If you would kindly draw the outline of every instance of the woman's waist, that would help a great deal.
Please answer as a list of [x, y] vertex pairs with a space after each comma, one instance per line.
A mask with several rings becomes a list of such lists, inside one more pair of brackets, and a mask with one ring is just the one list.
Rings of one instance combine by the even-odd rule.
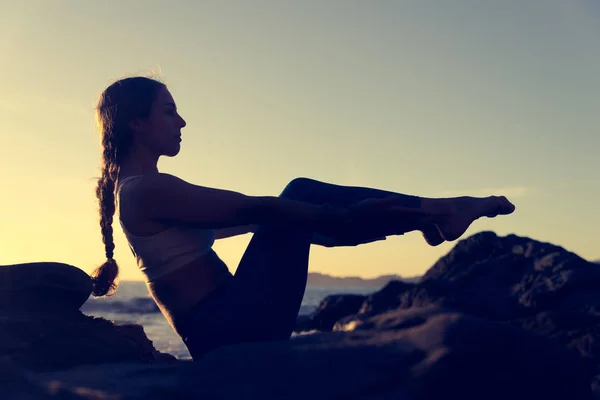
[[179, 296], [185, 288], [193, 289], [195, 293], [201, 292], [201, 286], [209, 286], [215, 280], [220, 281], [232, 276], [227, 266], [221, 259], [213, 249], [208, 252], [191, 258], [185, 262], [182, 261], [178, 266], [169, 271], [158, 274], [155, 278], [147, 279], [147, 283], [152, 286], [159, 287], [172, 287], [178, 290], [172, 294]]
[[148, 287], [156, 301], [164, 312], [168, 312], [172, 318], [174, 324], [186, 317], [195, 306], [210, 295], [228, 283], [233, 277], [227, 266], [213, 250], [203, 255], [169, 273], [147, 282]]
[[[141, 252], [139, 248], [135, 248], [138, 267], [145, 277], [147, 282], [151, 282], [156, 281], [180, 269], [196, 263], [218, 265], [212, 260], [218, 257], [212, 248], [205, 249], [193, 248], [184, 249], [182, 248], [176, 250], [171, 248], [163, 252], [159, 249], [154, 249], [150, 252], [149, 247], [145, 247]], [[221, 269], [226, 268], [221, 266]]]

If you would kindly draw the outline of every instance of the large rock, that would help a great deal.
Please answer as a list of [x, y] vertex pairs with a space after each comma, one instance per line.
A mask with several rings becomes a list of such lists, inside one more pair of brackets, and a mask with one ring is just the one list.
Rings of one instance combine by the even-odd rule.
[[32, 371], [45, 371], [72, 368], [87, 364], [95, 364], [125, 362], [150, 363], [175, 362], [175, 358], [157, 351], [147, 337], [140, 325], [127, 325], [117, 326], [105, 319], [86, 316], [77, 311], [69, 313], [54, 314], [50, 313], [14, 313], [0, 312], [0, 360], [8, 361], [15, 366]]
[[495, 321], [501, 321], [551, 339], [563, 346], [578, 353], [586, 363], [586, 375], [595, 389], [600, 384], [600, 267], [558, 246], [512, 235], [500, 237], [491, 232], [483, 232], [460, 241], [451, 251], [432, 266], [418, 284], [412, 285], [401, 282], [392, 282], [380, 291], [368, 297], [358, 313], [338, 320], [332, 330], [347, 330], [361, 326], [372, 317], [394, 309], [404, 310], [425, 307], [453, 309], [468, 314]]
[[539, 313], [549, 311], [571, 314], [583, 313], [595, 319], [600, 309], [600, 269], [596, 264], [588, 262], [575, 254], [567, 251], [560, 247], [512, 235], [500, 238], [491, 232], [484, 232], [458, 242], [455, 248], [433, 265], [418, 284], [409, 284], [393, 281], [381, 290], [369, 296], [354, 318], [363, 320], [391, 309], [401, 309], [434, 305], [442, 307], [459, 309], [463, 312], [499, 321], [509, 321], [532, 317]]
[[566, 311], [576, 311], [593, 308], [600, 304], [600, 268], [595, 264], [591, 263], [561, 247], [513, 235], [499, 237], [492, 232], [484, 232], [460, 241], [455, 248], [431, 267], [423, 277], [422, 283], [442, 282], [446, 284], [448, 293], [453, 297], [456, 304], [474, 314], [506, 320], [530, 315], [550, 309], [560, 309]]
[[590, 388], [596, 389], [600, 383], [600, 323], [597, 310], [600, 298], [598, 267], [558, 247], [511, 235], [504, 238], [485, 232], [462, 241], [435, 265], [418, 284], [390, 283], [381, 291], [365, 298], [349, 296], [331, 297], [319, 309], [319, 329], [332, 329], [346, 331], [300, 335], [289, 341], [229, 346], [213, 351], [196, 363], [180, 361], [156, 351], [139, 326], [117, 326], [106, 320], [84, 316], [74, 307], [53, 308], [57, 312], [0, 312], [0, 359], [11, 363], [5, 375], [24, 387], [12, 385], [4, 398], [47, 398], [74, 399], [111, 398], [132, 399], [196, 398], [327, 399], [333, 398], [404, 399], [417, 400], [450, 398], [473, 399], [590, 399]]
[[456, 308], [473, 315], [504, 321], [531, 316], [543, 311], [560, 309], [566, 312], [593, 311], [600, 303], [600, 267], [558, 246], [512, 235], [500, 237], [491, 232], [483, 232], [458, 242], [456, 246], [430, 268], [419, 283], [412, 285], [400, 282], [393, 282], [368, 298], [358, 314], [368, 317], [395, 308], [406, 308], [433, 305]]
[[79, 309], [88, 299], [92, 290], [92, 281], [89, 275], [80, 269], [67, 264], [52, 262], [34, 262], [12, 265], [0, 266], [0, 310], [9, 311], [22, 311], [65, 312]]
[[342, 398], [365, 399], [446, 399], [529, 400], [533, 399], [558, 400], [570, 399], [589, 400], [591, 395], [588, 382], [576, 356], [552, 342], [508, 325], [437, 309], [393, 311], [372, 322], [371, 329], [300, 336], [290, 341], [229, 346], [212, 352], [198, 362], [159, 366], [154, 365], [130, 365], [92, 366], [39, 375], [55, 387], [81, 387], [121, 395], [123, 400], [178, 398], [260, 399], [331, 399]]

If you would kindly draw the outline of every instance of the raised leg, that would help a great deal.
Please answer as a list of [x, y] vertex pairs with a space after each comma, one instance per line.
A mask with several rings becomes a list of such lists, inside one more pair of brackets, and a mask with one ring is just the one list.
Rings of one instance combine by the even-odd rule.
[[[315, 204], [330, 204], [336, 207], [346, 207], [368, 199], [378, 199], [394, 195], [399, 199], [399, 205], [411, 208], [421, 208], [421, 198], [413, 195], [408, 195], [390, 191], [366, 187], [337, 185], [308, 178], [296, 178], [289, 184], [284, 193], [290, 198]], [[415, 230], [421, 231], [426, 241], [434, 247], [445, 241], [435, 225], [430, 223], [423, 223], [418, 220], [407, 218], [405, 222], [395, 221], [387, 233], [396, 235]], [[324, 245], [330, 247], [332, 242], [334, 246], [344, 246], [344, 242], [337, 241], [333, 238], [327, 238], [317, 235], [313, 235], [312, 244]]]
[[[288, 339], [292, 333], [306, 288], [310, 248], [314, 233], [300, 228], [264, 225], [255, 232], [230, 284], [204, 301], [194, 312], [185, 342], [193, 358], [197, 359], [210, 350], [226, 345], [240, 343]], [[451, 213], [439, 220], [442, 228], [439, 232], [453, 238], [458, 235], [477, 217], [510, 213], [515, 208], [504, 198], [475, 199], [469, 198], [447, 199], [425, 199], [376, 189], [335, 185], [299, 177], [291, 182], [279, 196], [317, 204], [328, 204], [343, 207], [368, 199], [379, 198], [396, 195], [404, 207], [421, 207], [428, 210], [439, 208], [457, 211], [455, 216]], [[414, 229], [416, 221], [412, 221], [404, 228]], [[403, 227], [398, 225], [396, 234], [401, 234]]]
[[360, 187], [343, 186], [327, 183], [305, 178], [298, 178], [291, 182], [292, 192], [297, 194], [292, 198], [316, 204], [329, 204], [340, 207], [345, 207], [369, 199], [377, 199], [394, 195], [402, 208], [418, 208], [424, 213], [417, 213], [413, 216], [392, 211], [387, 212], [376, 221], [364, 221], [360, 228], [370, 235], [380, 236], [397, 235], [416, 230], [421, 231], [430, 245], [436, 245], [445, 240], [450, 241], [458, 239], [474, 221], [482, 217], [493, 217], [510, 214], [515, 211], [515, 206], [503, 196], [491, 196], [479, 198], [465, 196], [453, 198], [426, 198], [370, 188]]
[[[210, 296], [194, 311], [188, 332], [184, 340], [193, 358], [197, 359], [209, 351], [225, 345], [238, 343], [288, 339], [292, 334], [306, 288], [310, 248], [314, 238], [313, 232], [291, 227], [273, 226], [260, 226], [254, 234], [243, 256], [230, 284], [219, 292]], [[368, 199], [385, 197], [395, 193], [375, 189], [334, 185], [299, 177], [288, 184], [279, 196], [295, 200], [309, 202], [313, 204], [329, 204], [339, 207], [347, 206]], [[419, 207], [420, 199], [415, 196], [405, 196], [403, 205], [407, 207]]]

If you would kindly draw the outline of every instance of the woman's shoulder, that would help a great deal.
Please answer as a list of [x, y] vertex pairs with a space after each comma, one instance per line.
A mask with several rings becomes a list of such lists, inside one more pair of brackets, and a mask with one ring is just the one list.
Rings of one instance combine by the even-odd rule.
[[143, 236], [153, 235], [167, 228], [162, 224], [148, 219], [143, 211], [143, 195], [140, 191], [140, 185], [150, 177], [146, 175], [132, 175], [123, 177], [117, 186], [116, 197], [116, 204], [121, 225], [125, 232], [130, 235]]
[[116, 187], [117, 192], [126, 187], [128, 191], [136, 187], [139, 188], [145, 188], [168, 184], [175, 181], [184, 181], [180, 178], [179, 178], [174, 175], [166, 173], [159, 172], [157, 173], [133, 175], [119, 177]]
[[118, 201], [121, 197], [121, 193], [129, 191], [133, 187], [137, 185], [140, 181], [140, 180], [144, 178], [144, 175], [132, 175], [128, 176], [119, 177], [117, 180], [115, 190], [115, 194]]
[[177, 193], [182, 184], [188, 183], [174, 175], [166, 173], [150, 173], [152, 174], [128, 175], [120, 177], [117, 182], [115, 192], [115, 198], [121, 211], [127, 213], [127, 212], [140, 211], [143, 205], [156, 196], [160, 196], [168, 193], [170, 194]]

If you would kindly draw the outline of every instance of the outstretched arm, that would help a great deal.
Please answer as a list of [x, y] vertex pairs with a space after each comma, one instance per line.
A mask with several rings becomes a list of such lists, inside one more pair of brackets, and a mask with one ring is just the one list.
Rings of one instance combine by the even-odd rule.
[[189, 183], [173, 175], [161, 173], [146, 176], [139, 181], [129, 197], [139, 214], [140, 218], [172, 224], [182, 224], [201, 228], [218, 230], [228, 228], [221, 233], [229, 235], [236, 232], [244, 233], [251, 232], [243, 227], [266, 224], [281, 224], [299, 226], [315, 230], [332, 212], [318, 205], [274, 196], [250, 196], [233, 191], [200, 186]]
[[345, 208], [336, 208], [274, 196], [250, 196], [237, 192], [194, 185], [172, 175], [160, 173], [146, 176], [139, 181], [130, 197], [139, 213], [140, 218], [162, 222], [168, 224], [179, 224], [208, 229], [220, 230], [218, 237], [222, 238], [250, 232], [246, 227], [272, 224], [295, 227], [337, 239], [357, 240], [362, 242], [364, 235], [380, 237], [378, 232], [363, 232], [364, 224], [372, 225], [372, 221], [387, 221], [392, 215], [387, 211], [390, 207], [397, 210], [392, 214], [396, 218], [402, 218], [406, 215], [423, 214], [424, 210], [414, 209], [406, 209], [395, 205], [397, 199], [393, 196], [361, 203]]

